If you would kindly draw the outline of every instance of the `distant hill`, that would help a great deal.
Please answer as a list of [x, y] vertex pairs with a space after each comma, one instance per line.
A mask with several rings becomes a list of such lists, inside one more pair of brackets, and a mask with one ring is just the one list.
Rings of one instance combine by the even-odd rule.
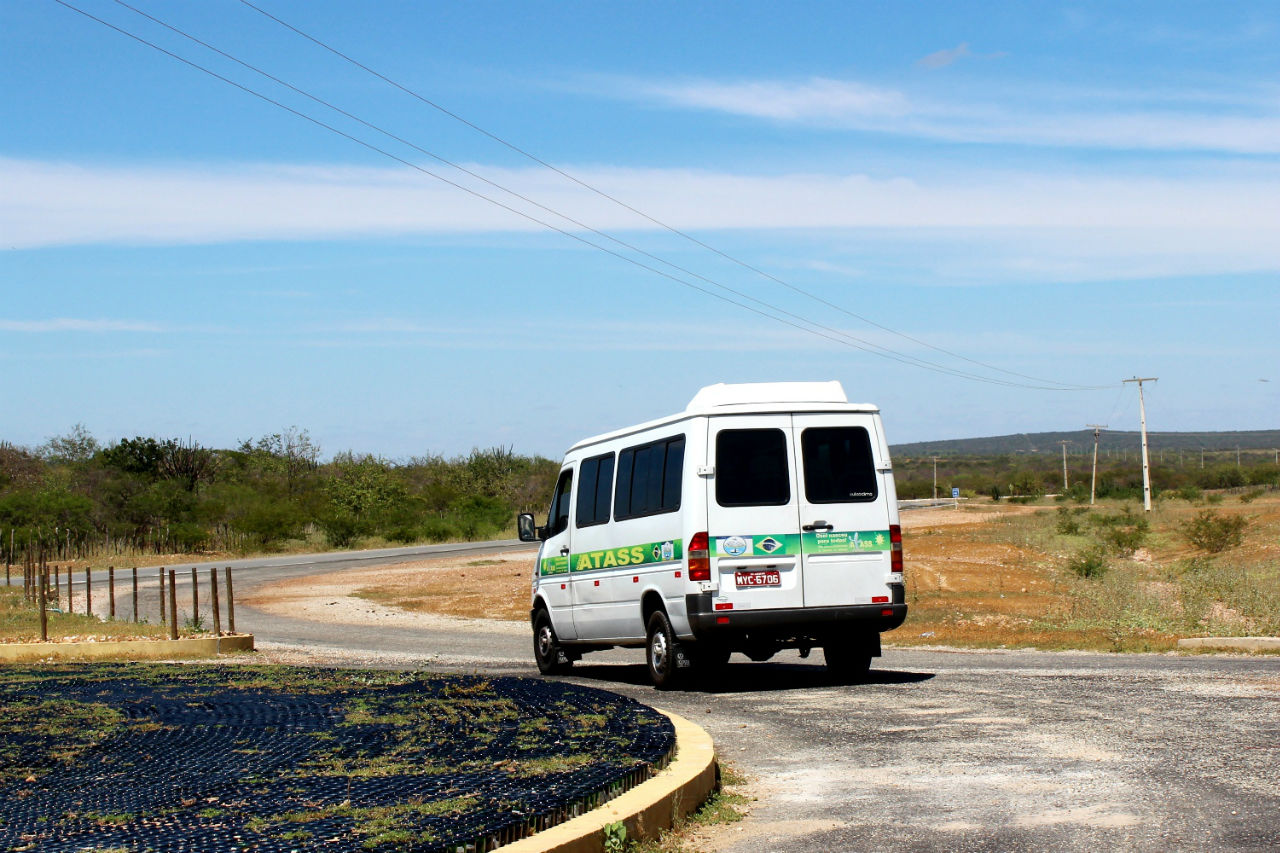
[[[890, 450], [895, 457], [926, 456], [988, 456], [1010, 454], [1062, 454], [1060, 441], [1069, 440], [1068, 453], [1077, 454], [1086, 448], [1091, 453], [1093, 445], [1092, 429], [1065, 432], [1023, 433], [991, 437], [944, 440], [893, 445]], [[1153, 450], [1209, 451], [1246, 450], [1274, 450], [1280, 447], [1280, 430], [1259, 430], [1255, 431], [1210, 432], [1148, 432], [1149, 447]], [[1136, 431], [1102, 430], [1099, 446], [1101, 450], [1128, 450], [1140, 447], [1140, 433]]]

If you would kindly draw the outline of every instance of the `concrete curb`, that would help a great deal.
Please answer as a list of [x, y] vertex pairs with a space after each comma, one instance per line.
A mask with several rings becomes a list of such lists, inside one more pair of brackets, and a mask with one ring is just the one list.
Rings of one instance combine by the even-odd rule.
[[702, 804], [714, 789], [716, 778], [716, 765], [713, 742], [704, 729], [678, 715], [656, 708], [673, 722], [676, 735], [676, 754], [668, 766], [654, 777], [592, 811], [501, 848], [504, 853], [602, 853], [604, 842], [604, 827], [621, 821], [625, 823], [627, 840], [640, 840], [653, 838]]
[[1199, 649], [1219, 649], [1251, 652], [1270, 651], [1280, 651], [1280, 638], [1276, 637], [1202, 637], [1181, 639], [1177, 641], [1178, 648]]
[[30, 662], [51, 660], [73, 660], [77, 661], [114, 659], [119, 660], [188, 658], [212, 658], [221, 653], [253, 651], [255, 637], [251, 634], [237, 634], [215, 638], [196, 638], [173, 640], [139, 640], [94, 642], [0, 643], [0, 663]]

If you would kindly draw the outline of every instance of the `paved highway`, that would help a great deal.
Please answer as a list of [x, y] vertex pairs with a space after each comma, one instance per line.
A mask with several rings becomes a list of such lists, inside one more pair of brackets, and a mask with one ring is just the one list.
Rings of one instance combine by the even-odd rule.
[[[837, 685], [828, 682], [818, 654], [806, 661], [791, 652], [760, 665], [735, 657], [723, 682], [683, 692], [658, 692], [649, 687], [639, 650], [591, 654], [567, 680], [610, 689], [689, 717], [710, 731], [723, 758], [752, 777], [758, 798], [748, 819], [717, 832], [716, 848], [739, 853], [844, 850], [1268, 850], [1280, 848], [1280, 658], [888, 649], [865, 684]], [[534, 676], [528, 627], [506, 622], [462, 631], [331, 625], [281, 618], [239, 607], [238, 627], [255, 632], [260, 646], [301, 660], [360, 666], [475, 671]], [[517, 542], [233, 562], [238, 593], [269, 580], [421, 558], [464, 546], [476, 554], [521, 547]]]

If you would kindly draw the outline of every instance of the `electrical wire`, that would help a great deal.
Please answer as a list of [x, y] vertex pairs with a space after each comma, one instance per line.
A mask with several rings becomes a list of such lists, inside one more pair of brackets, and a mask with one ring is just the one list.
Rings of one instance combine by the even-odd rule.
[[980, 381], [992, 381], [987, 377], [946, 366], [897, 351], [812, 320], [697, 273], [578, 220], [498, 183], [462, 165], [441, 156], [292, 84], [122, 0], [114, 0], [117, 4], [263, 77], [374, 131], [505, 193], [637, 254], [765, 308], [777, 312], [794, 320], [856, 343], [860, 349], [880, 355], [888, 354], [909, 365], [944, 372], [948, 375]]
[[[354, 143], [536, 224], [623, 261], [719, 300], [796, 329], [853, 348], [913, 366], [921, 366], [894, 352], [878, 352], [854, 341], [836, 336], [771, 314], [720, 294], [610, 249], [474, 190], [287, 105], [98, 17], [63, 0], [52, 1], [125, 36], [276, 107], [340, 136]], [[1005, 386], [1030, 387], [984, 377], [969, 377], [947, 368], [925, 368], [952, 375]], [[1054, 387], [1042, 390], [1062, 390]]]
[[913, 343], [980, 367], [1035, 382], [1061, 386], [1063, 391], [1101, 390], [1112, 386], [1085, 386], [1032, 376], [992, 365], [943, 348], [894, 329], [830, 301], [736, 257], [684, 231], [661, 220], [606, 192], [475, 123], [429, 98], [389, 77], [247, 0], [239, 0], [242, 4], [283, 27], [426, 105], [497, 143], [598, 196], [689, 242], [726, 260], [820, 304]]
[[[906, 364], [944, 374], [1000, 386], [1059, 391], [1068, 390], [1096, 390], [1088, 387], [1054, 387], [1030, 385], [978, 375], [930, 362], [875, 344], [813, 321], [688, 270], [587, 225], [524, 196], [356, 116], [120, 0], [118, 4], [262, 76], [371, 129], [519, 199], [636, 253], [768, 309], [792, 318], [795, 322], [722, 295], [610, 249], [456, 182], [285, 104], [94, 15], [64, 0], [53, 0], [60, 5], [184, 64], [348, 140], [534, 223], [652, 273], [727, 303], [788, 326], [846, 346]], [[251, 4], [245, 4], [277, 20]]]

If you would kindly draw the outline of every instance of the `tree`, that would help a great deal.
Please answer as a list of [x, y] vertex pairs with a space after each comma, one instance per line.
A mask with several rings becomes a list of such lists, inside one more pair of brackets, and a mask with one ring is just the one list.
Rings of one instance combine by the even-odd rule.
[[82, 423], [76, 423], [66, 435], [51, 437], [40, 449], [40, 455], [51, 462], [77, 463], [85, 462], [91, 459], [99, 449], [99, 443], [87, 430]]

